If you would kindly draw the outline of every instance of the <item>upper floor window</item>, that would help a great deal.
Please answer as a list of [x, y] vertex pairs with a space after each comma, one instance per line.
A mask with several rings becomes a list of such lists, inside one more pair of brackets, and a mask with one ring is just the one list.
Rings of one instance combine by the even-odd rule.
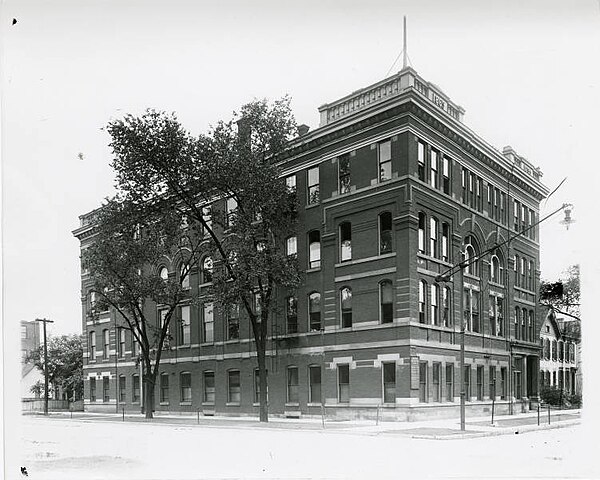
[[438, 165], [439, 153], [435, 149], [431, 149], [430, 160], [430, 185], [437, 189], [439, 185], [438, 169]]
[[418, 176], [419, 180], [426, 181], [426, 145], [420, 141], [418, 143]]
[[317, 166], [312, 168], [308, 169], [307, 174], [307, 186], [308, 190], [307, 203], [312, 204], [318, 203], [320, 200], [319, 177], [319, 167]]
[[379, 156], [378, 160], [379, 164], [379, 181], [382, 182], [392, 179], [391, 145], [391, 141], [387, 140], [378, 144], [378, 152]]
[[319, 268], [321, 265], [321, 259], [320, 236], [320, 232], [317, 230], [313, 230], [308, 233], [309, 249], [309, 268]]
[[425, 253], [425, 240], [426, 220], [426, 216], [423, 212], [419, 212], [418, 217], [418, 249], [419, 253]]
[[180, 319], [179, 338], [182, 345], [189, 345], [191, 340], [190, 333], [191, 326], [190, 313], [190, 305], [179, 307], [180, 312]]
[[166, 267], [162, 267], [159, 272], [159, 275], [162, 280], [166, 282], [167, 281], [169, 276], [168, 271]]
[[479, 274], [478, 267], [478, 258], [477, 260], [478, 250], [477, 243], [475, 239], [471, 234], [465, 238], [464, 245], [463, 259], [464, 263], [464, 269], [465, 273], [476, 276]]
[[449, 261], [449, 233], [450, 231], [448, 223], [442, 223], [442, 228], [441, 259], [444, 261]]
[[295, 236], [291, 236], [286, 239], [286, 255], [290, 256], [292, 255], [296, 255], [297, 253], [297, 237]]
[[379, 215], [379, 255], [384, 254], [392, 252], [392, 216], [390, 212], [384, 212]]
[[211, 257], [210, 256], [206, 256], [203, 261], [202, 266], [202, 283], [208, 283], [212, 282], [213, 278], [213, 262]]
[[351, 224], [348, 222], [344, 222], [339, 225], [340, 245], [340, 262], [348, 261], [352, 259], [352, 253], [351, 230]]
[[479, 297], [479, 292], [470, 288], [465, 288], [463, 295], [464, 303], [463, 307], [465, 326], [468, 331], [476, 332], [480, 332], [479, 311], [480, 306]]
[[230, 306], [228, 310], [227, 321], [227, 336], [228, 340], [234, 340], [239, 339], [239, 328], [240, 324], [239, 311], [239, 305], [235, 304]]
[[103, 358], [108, 359], [110, 355], [110, 345], [109, 336], [110, 334], [108, 329], [104, 329], [103, 332]]
[[238, 205], [236, 199], [231, 197], [226, 200], [226, 223], [225, 228], [230, 228], [234, 225], [237, 213]]
[[348, 328], [352, 326], [352, 290], [348, 287], [343, 287], [340, 291], [340, 302], [341, 312], [342, 328]]
[[430, 252], [429, 252], [432, 257], [438, 257], [438, 221], [435, 217], [430, 217]]
[[294, 173], [293, 175], [287, 176], [285, 180], [286, 182], [286, 186], [289, 192], [291, 193], [296, 191], [296, 176]]
[[190, 283], [189, 266], [183, 265], [180, 268], [180, 275], [181, 287], [184, 289], [189, 289], [190, 287]]
[[314, 331], [321, 330], [321, 304], [320, 306], [321, 297], [319, 293], [314, 292], [309, 295], [309, 322], [310, 320], [309, 330]]
[[339, 157], [338, 162], [338, 167], [339, 193], [341, 194], [350, 193], [350, 157], [348, 153]]
[[119, 345], [118, 354], [120, 357], [124, 357], [125, 353], [126, 343], [126, 332], [124, 327], [119, 327], [118, 330], [118, 337]]
[[444, 193], [450, 194], [450, 159], [444, 155], [443, 157], [442, 172], [442, 188]]
[[513, 217], [514, 215], [513, 222], [513, 228], [516, 232], [520, 230], [520, 221], [519, 223], [520, 215], [520, 205], [518, 201], [514, 199], [513, 204]]
[[431, 320], [432, 325], [439, 325], [439, 310], [438, 306], [439, 294], [439, 286], [436, 284], [432, 284], [430, 287], [430, 298]]
[[419, 298], [419, 323], [426, 323], [426, 301], [427, 283], [423, 280], [419, 280], [419, 293], [418, 291]]
[[442, 305], [443, 327], [452, 327], [451, 310], [451, 292], [449, 287], [444, 287], [442, 291]]
[[504, 336], [503, 315], [503, 298], [493, 295], [489, 295], [489, 315], [490, 329], [491, 335]]
[[202, 233], [204, 236], [208, 235], [208, 230], [211, 229], [212, 231], [212, 209], [211, 205], [207, 205], [202, 207], [202, 216], [204, 220], [205, 224], [205, 225], [202, 226]]
[[294, 296], [288, 296], [285, 300], [286, 323], [287, 329], [287, 333], [292, 334], [298, 332], [298, 325], [297, 302], [297, 298]]
[[384, 280], [379, 284], [380, 290], [380, 315], [381, 323], [391, 323], [393, 320], [393, 295], [392, 282], [388, 280]]
[[489, 270], [489, 275], [490, 281], [500, 284], [503, 284], [503, 278], [504, 270], [503, 263], [498, 255], [494, 254], [490, 259]]
[[88, 342], [89, 358], [90, 361], [95, 361], [96, 353], [96, 335], [95, 331], [90, 331], [89, 334]]
[[214, 327], [213, 304], [211, 303], [205, 303], [203, 307], [203, 341], [206, 343], [210, 343], [214, 342]]

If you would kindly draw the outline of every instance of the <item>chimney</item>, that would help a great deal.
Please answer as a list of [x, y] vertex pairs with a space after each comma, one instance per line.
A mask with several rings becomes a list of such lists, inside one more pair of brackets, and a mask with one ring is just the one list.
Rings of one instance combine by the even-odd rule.
[[303, 136], [307, 134], [310, 128], [308, 125], [302, 124], [297, 126], [299, 136]]

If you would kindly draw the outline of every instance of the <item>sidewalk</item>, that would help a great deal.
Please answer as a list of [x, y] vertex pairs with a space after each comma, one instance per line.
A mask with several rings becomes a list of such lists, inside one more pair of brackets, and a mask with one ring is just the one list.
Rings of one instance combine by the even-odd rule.
[[[536, 430], [562, 428], [580, 423], [581, 411], [577, 409], [571, 410], [552, 410], [549, 424], [547, 411], [540, 412], [539, 426], [537, 411], [496, 417], [492, 426], [490, 417], [467, 418], [465, 431], [461, 431], [459, 419], [439, 419], [409, 422], [397, 422], [351, 421], [326, 420], [323, 426], [322, 418], [292, 418], [270, 417], [269, 423], [261, 423], [254, 417], [227, 417], [221, 416], [207, 417], [200, 415], [156, 415], [154, 419], [147, 421], [142, 414], [115, 414], [80, 412], [73, 412], [72, 420], [88, 422], [116, 422], [143, 423], [151, 422], [157, 425], [172, 425], [194, 427], [245, 429], [270, 429], [300, 431], [304, 430], [363, 435], [399, 435], [422, 439], [436, 439], [443, 440], [513, 434], [518, 434]], [[50, 412], [50, 418], [71, 419], [71, 412]]]

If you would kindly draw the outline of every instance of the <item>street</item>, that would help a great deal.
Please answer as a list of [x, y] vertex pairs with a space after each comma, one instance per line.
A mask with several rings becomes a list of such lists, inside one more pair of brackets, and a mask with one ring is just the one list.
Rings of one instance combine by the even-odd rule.
[[[590, 460], [597, 451], [597, 442], [586, 441], [584, 425], [573, 425], [563, 428], [508, 435], [446, 440], [417, 439], [387, 431], [376, 432], [360, 426], [322, 430], [312, 427], [306, 429], [296, 426], [292, 428], [258, 428], [248, 421], [232, 422], [229, 426], [218, 424], [213, 426], [154, 423], [86, 420], [61, 417], [26, 416], [22, 418], [21, 460], [31, 479], [146, 479], [266, 478], [518, 478], [598, 478], [600, 470], [597, 463]], [[6, 478], [24, 478], [19, 473]]]

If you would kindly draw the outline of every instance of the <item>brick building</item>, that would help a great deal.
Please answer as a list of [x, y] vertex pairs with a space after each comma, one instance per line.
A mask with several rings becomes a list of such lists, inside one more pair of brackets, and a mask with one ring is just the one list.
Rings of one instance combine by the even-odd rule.
[[[494, 398], [497, 412], [508, 412], [512, 404], [524, 405], [537, 396], [540, 347], [536, 312], [539, 271], [538, 211], [547, 190], [540, 182], [541, 172], [508, 146], [500, 153], [463, 124], [464, 110], [408, 66], [395, 75], [320, 108], [320, 127], [311, 132], [305, 127], [291, 144], [282, 165], [288, 186], [297, 190], [301, 207], [298, 235], [287, 240], [288, 253], [296, 255], [305, 272], [305, 284], [295, 292], [279, 292], [280, 312], [273, 316], [268, 344], [269, 410], [271, 414], [310, 415], [326, 414], [339, 417], [375, 416], [378, 406], [381, 418], [416, 419], [432, 415], [455, 417], [459, 416], [461, 320], [465, 322], [465, 384], [468, 415], [488, 411]], [[235, 315], [223, 319], [209, 302], [199, 305], [182, 303], [158, 381], [155, 406], [157, 411], [194, 411], [223, 415], [258, 415], [256, 359], [248, 319]], [[83, 329], [85, 334], [85, 401], [87, 410], [140, 409], [141, 383], [134, 344], [112, 312], [104, 312], [98, 320], [89, 319], [88, 277], [82, 272]], [[190, 295], [203, 295], [210, 282], [210, 258], [189, 279]], [[81, 216], [81, 227], [73, 232], [84, 249], [93, 239], [93, 213]], [[462, 261], [470, 263], [442, 282], [435, 279]], [[226, 209], [225, 201], [213, 204], [212, 209]], [[177, 272], [177, 265], [164, 265], [168, 272]]]

